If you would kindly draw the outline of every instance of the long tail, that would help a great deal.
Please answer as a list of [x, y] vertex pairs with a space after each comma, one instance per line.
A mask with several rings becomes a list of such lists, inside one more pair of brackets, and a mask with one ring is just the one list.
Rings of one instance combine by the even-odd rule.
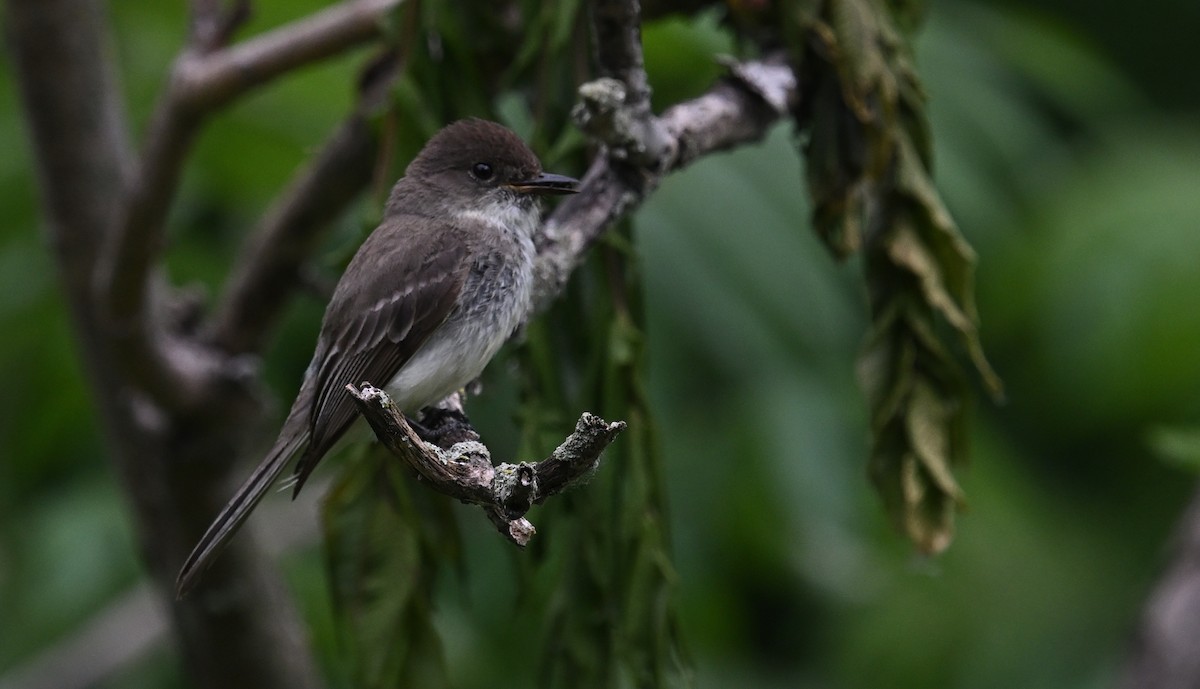
[[306, 445], [309, 438], [306, 420], [312, 392], [312, 379], [307, 377], [273, 447], [218, 515], [189, 555], [182, 567], [176, 581], [177, 598], [181, 599], [197, 584], [201, 577], [264, 496], [295, 454]]

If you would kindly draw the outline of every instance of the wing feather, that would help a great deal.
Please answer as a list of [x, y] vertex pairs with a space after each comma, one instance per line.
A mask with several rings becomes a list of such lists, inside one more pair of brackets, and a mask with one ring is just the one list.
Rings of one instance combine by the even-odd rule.
[[[365, 243], [347, 268], [377, 277], [370, 285], [341, 281], [324, 318], [317, 351], [330, 352], [316, 363], [317, 393], [311, 410], [309, 444], [296, 465], [294, 489], [297, 493], [322, 457], [327, 453], [355, 419], [358, 412], [344, 386], [369, 381], [378, 386], [386, 386], [427, 339], [451, 314], [470, 269], [466, 244], [454, 236], [457, 228], [449, 224], [431, 226], [430, 218], [407, 216], [389, 218]], [[396, 234], [409, 233], [408, 241], [400, 241]]]

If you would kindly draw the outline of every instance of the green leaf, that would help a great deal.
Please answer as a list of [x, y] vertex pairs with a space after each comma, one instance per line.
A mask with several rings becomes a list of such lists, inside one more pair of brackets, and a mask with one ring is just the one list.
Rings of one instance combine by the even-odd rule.
[[517, 75], [532, 69], [537, 61], [551, 55], [558, 55], [563, 53], [579, 19], [580, 0], [565, 0], [560, 2], [550, 3], [539, 2], [533, 3], [526, 2], [523, 8], [525, 31], [520, 45], [508, 68], [505, 81], [510, 84], [516, 80]]
[[[536, 393], [526, 396], [526, 419], [546, 421], [562, 416], [560, 409], [596, 408], [605, 418], [622, 419], [628, 424], [619, 441], [606, 450], [601, 468], [585, 486], [545, 505], [543, 523], [552, 525], [547, 549], [559, 561], [543, 563], [542, 568], [558, 564], [553, 593], [543, 601], [530, 601], [528, 607], [547, 622], [539, 686], [596, 689], [619, 687], [667, 688], [689, 685], [690, 675], [675, 615], [675, 573], [668, 550], [665, 481], [651, 415], [641, 382], [644, 377], [645, 337], [642, 328], [640, 275], [629, 247], [628, 223], [612, 231], [618, 235], [604, 242], [577, 275], [565, 301], [555, 306], [545, 318], [553, 327], [531, 328], [525, 354], [534, 363], [526, 370], [537, 376]], [[538, 457], [561, 438], [561, 429], [549, 434], [529, 428], [527, 454]], [[552, 336], [567, 330], [608, 335], [570, 340]], [[554, 357], [558, 366], [543, 366], [543, 357]]]
[[1179, 468], [1185, 469], [1194, 473], [1200, 473], [1200, 427], [1163, 427], [1153, 428], [1148, 435], [1148, 442], [1151, 448], [1163, 461]]

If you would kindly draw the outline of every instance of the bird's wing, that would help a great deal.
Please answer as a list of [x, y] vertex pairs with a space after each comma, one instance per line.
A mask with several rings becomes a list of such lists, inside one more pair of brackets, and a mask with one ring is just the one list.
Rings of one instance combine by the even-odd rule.
[[[326, 312], [313, 363], [273, 448], [226, 505], [188, 557], [177, 578], [177, 594], [181, 599], [194, 585], [272, 485], [294, 454], [305, 448], [296, 466], [296, 492], [318, 462], [350, 425], [356, 411], [344, 385], [365, 380], [384, 386], [452, 311], [470, 266], [464, 242], [454, 240], [454, 226], [433, 226], [430, 219], [400, 216], [387, 219], [366, 241], [346, 270], [374, 277], [368, 282], [341, 280]], [[407, 242], [399, 243], [396, 233], [412, 233]]]
[[[294, 494], [298, 492], [310, 473], [355, 419], [358, 412], [344, 386], [368, 381], [381, 387], [387, 384], [452, 312], [471, 266], [465, 242], [455, 239], [456, 228], [448, 223], [438, 223], [426, 217], [392, 216], [371, 235], [347, 268], [348, 275], [354, 270], [360, 279], [340, 282], [327, 311], [316, 351], [323, 356], [314, 358], [316, 390], [310, 413], [309, 444], [296, 465]], [[408, 235], [406, 242], [398, 240], [400, 234]], [[373, 277], [368, 282], [361, 279], [365, 274]]]

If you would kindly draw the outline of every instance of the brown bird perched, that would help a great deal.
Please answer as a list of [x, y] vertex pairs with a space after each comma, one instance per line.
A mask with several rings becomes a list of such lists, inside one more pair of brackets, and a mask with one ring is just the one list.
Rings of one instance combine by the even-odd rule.
[[432, 136], [391, 191], [382, 222], [364, 242], [346, 268], [325, 311], [315, 351], [296, 398], [273, 447], [217, 517], [186, 560], [176, 582], [180, 598], [191, 589], [296, 454], [293, 498], [316, 466], [358, 417], [345, 385], [367, 381], [381, 383], [400, 409], [410, 413], [449, 395], [477, 377], [530, 309], [534, 254], [533, 235], [540, 223], [538, 196], [577, 192], [577, 179], [543, 172], [539, 159], [517, 135], [499, 124], [470, 118], [451, 124]]

